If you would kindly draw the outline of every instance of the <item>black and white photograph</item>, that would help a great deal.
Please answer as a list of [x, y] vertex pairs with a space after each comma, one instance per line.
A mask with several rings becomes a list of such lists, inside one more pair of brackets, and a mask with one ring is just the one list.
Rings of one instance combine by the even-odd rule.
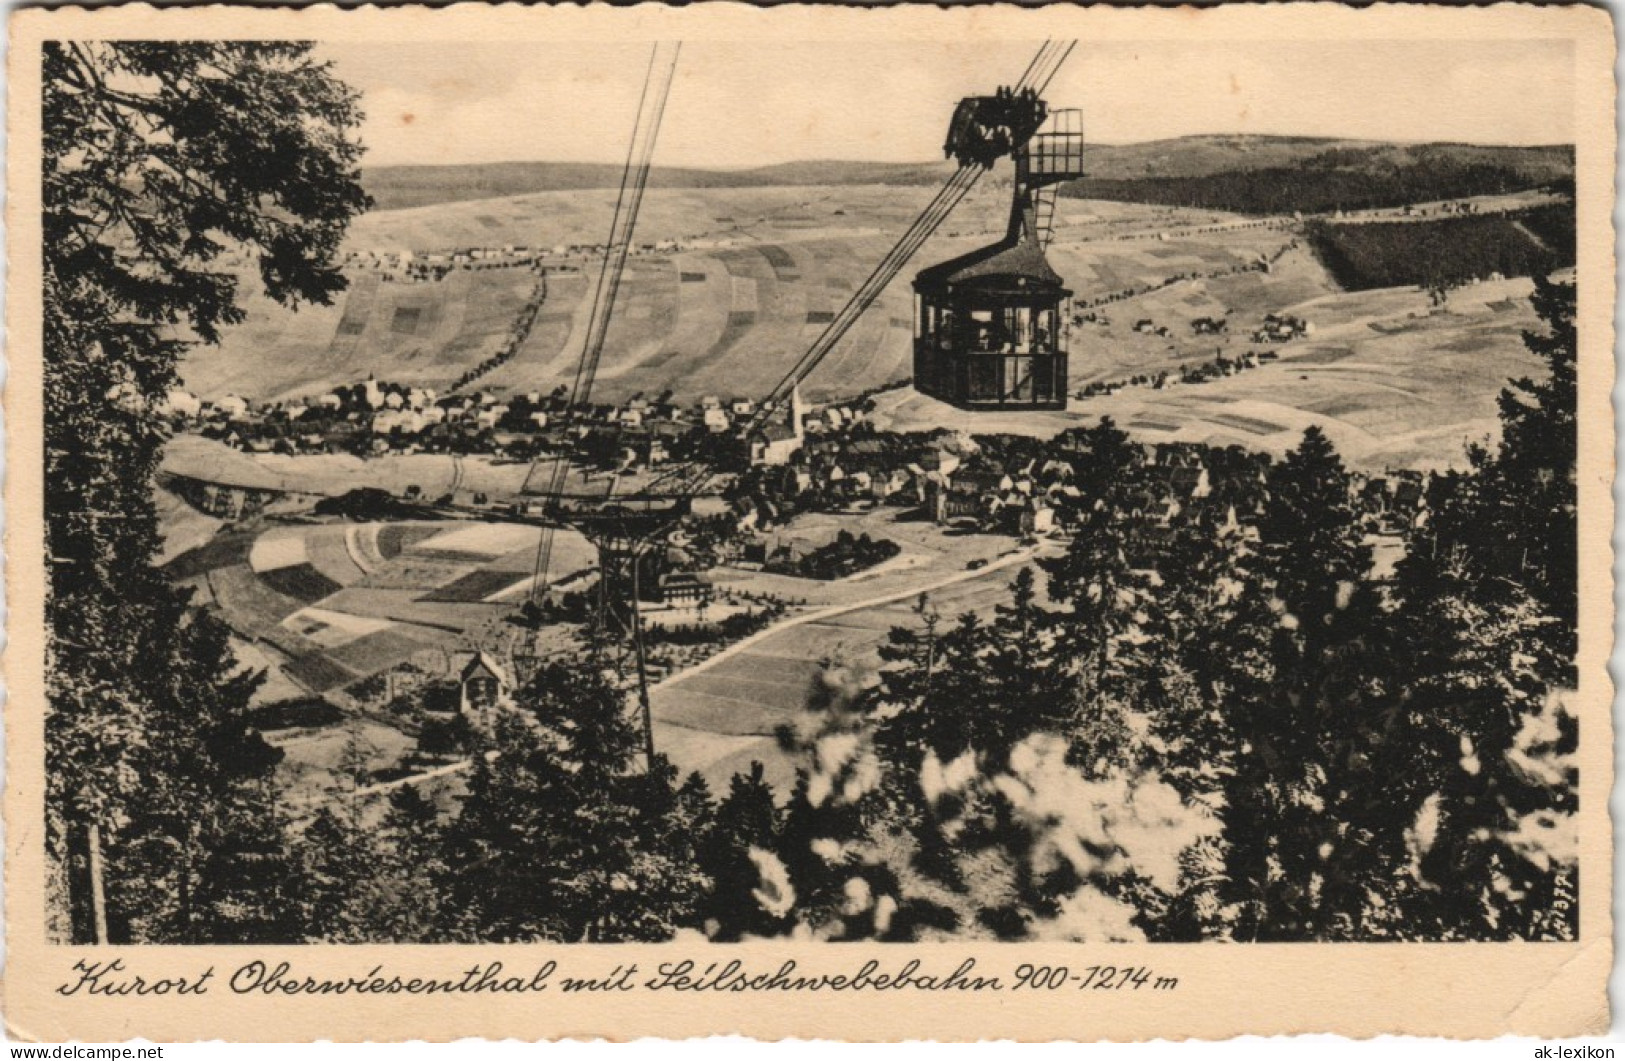
[[[882, 963], [919, 945], [1012, 945], [1002, 985], [1178, 991], [1177, 972], [1144, 963], [1024, 964], [1016, 945], [1215, 944], [1390, 944], [1583, 943], [1581, 899], [1610, 881], [1580, 874], [1586, 821], [1605, 829], [1608, 724], [1600, 648], [1582, 658], [1582, 593], [1608, 609], [1607, 559], [1581, 570], [1581, 356], [1580, 290], [1614, 275], [1586, 276], [1577, 202], [1577, 30], [1606, 30], [1606, 16], [1540, 36], [1095, 35], [1052, 17], [1034, 34], [615, 34], [332, 33], [158, 35], [40, 33], [36, 106], [37, 191], [39, 442], [10, 446], [12, 469], [35, 454], [42, 590], [40, 701], [42, 772], [38, 928], [48, 946], [117, 948], [319, 945], [682, 945], [704, 966], [761, 944], [864, 943]], [[1581, 747], [1593, 724], [1600, 755], [1596, 806], [1581, 807]]]

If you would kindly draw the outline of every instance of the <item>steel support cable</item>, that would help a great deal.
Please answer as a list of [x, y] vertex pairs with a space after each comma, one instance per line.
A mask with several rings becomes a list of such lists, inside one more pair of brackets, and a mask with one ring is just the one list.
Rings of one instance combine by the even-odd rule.
[[[748, 438], [760, 429], [765, 420], [796, 386], [811, 374], [857, 320], [873, 303], [946, 217], [971, 189], [984, 171], [981, 166], [967, 165], [955, 172], [902, 237], [769, 395], [762, 407], [747, 424], [745, 434]], [[1031, 89], [1039, 95], [1043, 92], [1069, 56], [1077, 42], [1048, 39], [1042, 44], [1015, 87], [1016, 93]]]
[[[616, 211], [623, 230], [614, 234], [615, 266], [609, 273], [609, 283], [601, 313], [595, 318], [596, 330], [588, 335], [589, 366], [585, 378], [578, 381], [577, 403], [584, 406], [590, 399], [613, 307], [624, 273], [624, 265], [629, 252], [632, 235], [650, 172], [653, 153], [664, 111], [680, 45], [673, 43], [669, 60], [656, 71], [654, 67], [661, 46], [656, 44], [656, 54], [651, 57], [651, 76], [660, 79], [646, 115], [640, 100], [640, 117], [633, 144], [638, 154], [629, 190], [623, 175], [623, 195], [630, 195], [625, 209]], [[646, 82], [645, 97], [649, 94], [650, 85]]]
[[762, 407], [747, 425], [747, 435], [759, 430], [770, 411], [810, 374], [917, 251], [981, 176], [983, 168], [973, 165], [962, 167], [953, 174], [927, 207], [854, 293], [842, 309], [772, 391]]
[[[612, 219], [611, 229], [589, 316], [589, 327], [561, 419], [570, 425], [579, 409], [589, 403], [614, 302], [617, 296], [637, 216], [648, 179], [653, 153], [681, 46], [680, 42], [657, 42], [652, 49]], [[531, 586], [531, 599], [535, 601], [549, 573], [556, 528], [544, 525], [539, 539]], [[558, 501], [567, 479], [569, 459], [555, 457], [543, 503]]]
[[1046, 39], [1021, 79], [1016, 85], [1014, 91], [1019, 92], [1030, 88], [1037, 92], [1042, 92], [1043, 87], [1047, 82], [1046, 68], [1054, 66], [1057, 53], [1061, 47], [1060, 42], [1054, 39]]
[[1021, 86], [1026, 84], [1033, 71], [1035, 66], [1053, 42], [1052, 39], [1046, 39], [1041, 45], [1039, 50], [1030, 61], [1017, 84], [1018, 90]]
[[1042, 71], [1052, 58], [1058, 43], [1055, 39], [1045, 39], [1020, 78], [1013, 87], [1013, 92], [1018, 93], [1035, 86], [1042, 75]]
[[[746, 425], [743, 434], [747, 440], [759, 431], [766, 419], [800, 382], [811, 374], [849, 328], [873, 302], [975, 184], [985, 170], [979, 165], [960, 166], [830, 323], [774, 389]], [[1046, 39], [1032, 59], [1013, 91], [1020, 92], [1030, 89], [1041, 95], [1074, 49], [1077, 42]], [[684, 476], [673, 472], [658, 481], [664, 483], [677, 480], [681, 483], [673, 496], [679, 501], [693, 498], [713, 476], [702, 460]]]
[[796, 385], [810, 374], [857, 320], [873, 303], [980, 177], [981, 167], [964, 167], [956, 172], [933, 202], [858, 290], [771, 394], [773, 402], [781, 401]]
[[[814, 342], [770, 393], [745, 427], [743, 434], [747, 440], [760, 430], [766, 419], [800, 382], [807, 378], [851, 326], [872, 304], [942, 222], [972, 188], [985, 170], [974, 164], [961, 167], [949, 178], [918, 217]], [[701, 488], [710, 472], [700, 472], [685, 488], [681, 496], [687, 496]]]
[[1040, 64], [1037, 73], [1032, 79], [1032, 87], [1037, 94], [1042, 95], [1076, 46], [1076, 39], [1065, 42], [1064, 47], [1058, 42], [1050, 42], [1056, 44], [1056, 48], [1051, 52], [1051, 60], [1046, 64]]
[[[654, 100], [652, 118], [647, 124], [650, 131], [642, 146], [638, 164], [637, 176], [632, 188], [632, 197], [628, 207], [626, 229], [622, 234], [621, 249], [621, 267], [617, 267], [608, 295], [603, 328], [592, 348], [592, 365], [585, 385], [589, 394], [595, 381], [608, 326], [609, 312], [616, 300], [624, 273], [624, 260], [631, 244], [632, 228], [641, 208], [641, 202], [648, 182], [656, 137], [663, 120], [670, 80], [675, 68], [676, 50], [680, 45], [675, 45], [669, 65], [663, 68], [664, 82]], [[612, 497], [619, 475], [619, 471], [610, 477], [605, 499]]]
[[[654, 69], [658, 56], [658, 44], [651, 52], [645, 80], [640, 95], [633, 136], [628, 146], [628, 152], [612, 216], [612, 222], [594, 292], [589, 314], [589, 326], [560, 418], [566, 425], [572, 420], [577, 409], [586, 402], [582, 384], [588, 377], [593, 333], [603, 305], [606, 285], [613, 268], [629, 183], [633, 178], [648, 95], [654, 80]], [[543, 494], [544, 499], [556, 499], [562, 488], [567, 466], [565, 462], [554, 461], [548, 488]]]
[[599, 272], [589, 315], [589, 327], [585, 337], [581, 356], [578, 360], [566, 411], [587, 403], [594, 374], [592, 357], [595, 338], [601, 323], [607, 319], [608, 300], [605, 294], [613, 287], [618, 271], [615, 264], [624, 261], [623, 230], [629, 189], [636, 180], [650, 90], [654, 87], [659, 49], [658, 43], [652, 50], [638, 105], [634, 127], [612, 217], [611, 229], [605, 246], [603, 263]]
[[1063, 42], [1055, 39], [1048, 39], [1045, 43], [1021, 81], [1017, 86], [1017, 92], [1029, 88], [1040, 95], [1046, 89], [1050, 80], [1069, 54], [1076, 41]]

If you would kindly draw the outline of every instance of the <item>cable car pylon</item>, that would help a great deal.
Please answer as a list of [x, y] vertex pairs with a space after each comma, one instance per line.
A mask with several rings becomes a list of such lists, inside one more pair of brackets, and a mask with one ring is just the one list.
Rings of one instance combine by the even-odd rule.
[[[554, 515], [539, 544], [530, 601], [533, 611], [546, 591], [555, 525], [577, 526], [597, 546], [600, 566], [598, 589], [599, 635], [610, 637], [615, 626], [625, 635], [618, 642], [633, 658], [648, 761], [652, 767], [654, 756], [651, 706], [639, 602], [641, 559], [670, 533], [715, 474], [703, 459], [653, 480], [641, 490], [610, 503], [616, 477], [598, 510], [584, 516], [564, 513], [562, 500], [569, 469], [567, 454], [554, 459], [543, 500]], [[1013, 118], [997, 129], [963, 129], [968, 100], [962, 102], [950, 128], [947, 151], [959, 166], [842, 308], [768, 395], [741, 430], [740, 440], [747, 449], [788, 397], [818, 366], [998, 159], [1021, 151], [1038, 131], [1038, 124]], [[589, 399], [639, 206], [648, 177], [650, 160], [677, 58], [677, 44], [656, 44], [651, 60], [608, 245], [575, 382], [566, 404], [565, 423], [569, 423]], [[1017, 83], [994, 98], [1037, 101], [1076, 46], [1076, 40], [1045, 40]], [[1009, 112], [1018, 116], [1024, 108], [1016, 105]]]
[[[546, 595], [557, 526], [561, 524], [578, 528], [597, 548], [599, 560], [598, 612], [595, 639], [599, 649], [629, 646], [634, 658], [648, 765], [653, 766], [654, 750], [642, 632], [637, 596], [637, 568], [645, 535], [631, 512], [623, 518], [608, 505], [616, 479], [612, 475], [603, 508], [578, 518], [564, 510], [563, 499], [570, 463], [568, 453], [553, 457], [541, 495], [543, 512], [550, 517], [541, 529], [527, 604], [534, 616]], [[570, 429], [583, 409], [588, 407], [651, 167], [652, 159], [681, 49], [681, 41], [661, 41], [653, 45], [593, 298], [582, 349], [560, 419]], [[542, 461], [533, 461], [520, 492], [526, 493]]]

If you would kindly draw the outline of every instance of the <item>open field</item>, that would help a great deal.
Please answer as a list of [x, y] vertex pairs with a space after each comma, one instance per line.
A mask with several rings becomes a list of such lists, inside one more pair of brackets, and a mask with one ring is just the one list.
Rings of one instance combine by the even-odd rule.
[[286, 754], [278, 769], [278, 779], [296, 811], [309, 811], [334, 792], [345, 791], [349, 781], [343, 774], [347, 749], [353, 739], [365, 758], [367, 769], [374, 771], [393, 767], [413, 749], [413, 740], [399, 730], [370, 719], [354, 719], [344, 725], [282, 731], [271, 735], [270, 740]]
[[[513, 162], [452, 165], [421, 165], [366, 167], [362, 174], [363, 184], [381, 211], [474, 200], [488, 200], [539, 192], [618, 188], [623, 170], [618, 164], [599, 163]], [[706, 170], [654, 166], [648, 183], [651, 190], [740, 188], [819, 184], [940, 184], [952, 170], [948, 162], [898, 163], [810, 161], [779, 164], [740, 170]]]
[[784, 793], [793, 781], [793, 764], [778, 750], [773, 734], [800, 714], [819, 669], [833, 660], [869, 673], [879, 664], [878, 649], [892, 627], [918, 622], [913, 610], [921, 592], [928, 593], [933, 608], [950, 617], [971, 610], [990, 617], [1019, 565], [1034, 554], [997, 535], [945, 535], [940, 527], [896, 509], [880, 508], [857, 516], [810, 514], [797, 517], [780, 532], [778, 543], [821, 544], [841, 529], [897, 541], [905, 550], [897, 560], [846, 579], [828, 582], [726, 568], [712, 572], [720, 588], [730, 592], [768, 593], [807, 604], [803, 611], [690, 671], [680, 673], [655, 688], [656, 745], [684, 771], [699, 770], [716, 791], [725, 790], [730, 775], [761, 759], [770, 781]]
[[714, 791], [725, 791], [732, 774], [747, 770], [753, 760], [763, 762], [767, 779], [781, 795], [787, 795], [794, 782], [795, 763], [779, 749], [774, 736], [779, 727], [793, 724], [803, 710], [821, 667], [833, 661], [870, 674], [880, 664], [878, 649], [893, 626], [917, 624], [913, 610], [918, 592], [927, 591], [933, 608], [950, 617], [969, 611], [990, 617], [995, 605], [1007, 599], [1007, 588], [1020, 563], [1031, 555], [1024, 552], [986, 569], [948, 572], [946, 564], [931, 573], [917, 569], [906, 583], [893, 583], [884, 587], [847, 585], [845, 601], [813, 609], [740, 644], [696, 669], [680, 674], [656, 687], [652, 694], [656, 747], [684, 772], [699, 771]]
[[818, 607], [850, 604], [854, 600], [882, 596], [943, 579], [963, 571], [973, 562], [988, 563], [1015, 548], [1010, 538], [992, 534], [949, 534], [931, 521], [917, 518], [912, 511], [880, 506], [863, 514], [845, 515], [810, 513], [797, 516], [791, 523], [769, 535], [769, 549], [799, 544], [804, 549], [827, 544], [841, 530], [896, 542], [903, 550], [897, 558], [842, 579], [829, 581], [727, 567], [715, 569], [712, 576], [720, 588], [735, 593], [768, 594]]
[[[302, 693], [324, 693], [396, 665], [426, 651], [445, 652], [476, 647], [492, 637], [531, 581], [539, 530], [535, 527], [479, 522], [384, 524], [333, 523], [271, 526], [223, 537], [178, 556], [169, 567], [178, 582], [195, 588], [197, 602], [214, 605], [247, 647], [240, 655], [245, 664], [271, 669], [277, 690], [286, 692], [289, 681]], [[590, 545], [574, 532], [559, 532], [554, 539], [553, 572], [558, 578], [587, 569], [596, 561]]]
[[[680, 241], [681, 252], [637, 255], [630, 261], [608, 336], [596, 394], [607, 400], [672, 388], [687, 400], [709, 393], [755, 395], [774, 386], [931, 196], [929, 187], [837, 186], [650, 190], [645, 200], [636, 238], [641, 242]], [[254, 399], [295, 397], [368, 376], [443, 388], [499, 346], [535, 277], [523, 270], [452, 271], [445, 280], [411, 284], [383, 281], [375, 270], [351, 269], [352, 286], [334, 307], [307, 307], [294, 314], [251, 297], [248, 323], [226, 334], [220, 347], [200, 350], [182, 367], [186, 385], [206, 397], [234, 393]], [[1239, 265], [1283, 238], [1238, 233], [1170, 245], [1124, 242], [1129, 235], [1229, 219], [1210, 211], [1070, 201], [1059, 210], [1055, 263], [1083, 294], [1157, 282], [1174, 272]], [[600, 241], [613, 208], [613, 191], [589, 188], [375, 213], [359, 219], [345, 244], [352, 249], [387, 252], [512, 244], [547, 248]], [[1008, 185], [987, 178], [815, 372], [804, 390], [814, 400], [850, 394], [909, 375], [911, 368], [911, 269], [963, 253], [1002, 234], [1008, 213]], [[579, 256], [552, 259], [548, 292], [535, 326], [515, 357], [479, 381], [493, 391], [545, 390], [568, 380], [583, 338], [596, 259]]]
[[161, 487], [154, 487], [153, 495], [162, 541], [161, 550], [154, 562], [161, 565], [188, 551], [204, 546], [212, 539], [223, 525], [223, 521], [203, 513], [175, 494]]
[[[411, 659], [436, 669], [455, 652], [494, 642], [531, 574], [537, 529], [510, 524], [449, 521], [379, 524], [341, 522], [239, 527], [183, 554], [169, 566], [179, 582], [196, 587], [200, 603], [213, 604], [237, 634], [236, 647], [243, 664], [268, 670], [270, 681], [259, 702], [334, 691]], [[656, 745], [684, 770], [700, 770], [719, 789], [753, 760], [763, 760], [773, 783], [788, 792], [794, 766], [775, 748], [774, 731], [797, 718], [820, 666], [834, 659], [870, 672], [878, 663], [877, 649], [892, 626], [916, 621], [912, 610], [922, 590], [945, 615], [971, 610], [990, 615], [1018, 565], [1032, 556], [998, 535], [944, 534], [936, 525], [897, 509], [879, 508], [857, 516], [801, 516], [779, 532], [779, 544], [822, 545], [842, 529], [890, 538], [904, 548], [895, 560], [842, 580], [821, 581], [729, 568], [713, 572], [725, 593], [773, 594], [806, 603], [786, 621], [692, 671], [682, 672], [656, 689]], [[304, 793], [329, 787], [346, 731], [331, 729], [278, 735], [289, 783]], [[561, 533], [555, 543], [554, 570], [559, 576], [590, 567], [591, 546], [574, 534]], [[384, 766], [403, 755], [407, 743], [395, 730], [366, 723], [366, 734]]]
[[524, 484], [530, 465], [522, 463], [498, 463], [480, 456], [458, 457], [442, 454], [391, 455], [366, 459], [346, 454], [247, 454], [198, 435], [178, 435], [167, 443], [164, 469], [183, 468], [187, 475], [204, 481], [237, 484], [247, 479], [252, 486], [297, 493], [333, 497], [364, 488], [382, 489], [399, 496], [410, 486], [417, 485], [426, 498], [437, 498], [456, 489], [458, 501], [477, 491], [497, 496], [516, 496]]
[[[1496, 436], [1496, 396], [1509, 378], [1540, 372], [1539, 362], [1523, 347], [1521, 331], [1539, 326], [1527, 299], [1532, 283], [1521, 279], [1474, 285], [1453, 292], [1443, 308], [1430, 307], [1426, 295], [1413, 288], [1328, 294], [1277, 307], [1266, 284], [1250, 313], [1284, 310], [1315, 322], [1313, 337], [1274, 345], [1280, 360], [1201, 384], [1127, 388], [1114, 394], [1073, 401], [1066, 413], [969, 414], [904, 389], [880, 398], [879, 425], [902, 431], [940, 427], [1049, 436], [1069, 426], [1109, 416], [1141, 441], [1202, 441], [1282, 453], [1295, 446], [1305, 427], [1319, 423], [1351, 466], [1374, 471], [1387, 467], [1439, 468], [1464, 464], [1466, 443]], [[1198, 358], [1164, 342], [1161, 352], [1152, 343], [1073, 343], [1073, 383], [1156, 371]], [[1113, 328], [1134, 317], [1175, 318], [1171, 292], [1113, 305]], [[1234, 331], [1227, 337], [1203, 336], [1206, 358], [1218, 349], [1231, 358], [1256, 347]]]
[[[537, 464], [533, 477], [530, 462], [501, 461], [480, 455], [393, 454], [365, 459], [345, 454], [249, 454], [197, 435], [181, 434], [168, 441], [163, 467], [202, 481], [252, 485], [293, 495], [271, 504], [272, 513], [297, 519], [308, 517], [312, 499], [337, 497], [368, 487], [400, 496], [415, 485], [426, 500], [450, 496], [454, 505], [473, 506], [477, 496], [484, 493], [494, 506], [520, 499], [528, 479], [534, 492], [549, 486], [552, 464]], [[283, 530], [259, 543], [260, 566], [292, 566], [308, 562], [319, 571], [338, 571], [337, 581], [350, 584], [342, 572], [366, 572], [451, 523], [352, 524], [345, 533], [307, 554], [303, 539], [278, 545], [275, 540], [298, 532]], [[164, 505], [163, 533], [175, 539], [164, 551], [164, 563], [204, 545], [219, 546], [211, 537], [222, 522], [202, 515], [171, 493]], [[600, 499], [609, 491], [612, 474], [572, 464], [561, 484], [562, 497]], [[486, 560], [490, 553], [467, 549], [455, 538], [443, 547], [416, 550], [419, 560], [436, 557], [457, 562]], [[621, 496], [645, 489], [665, 470], [635, 469], [612, 476]], [[475, 525], [491, 527], [489, 519]]]

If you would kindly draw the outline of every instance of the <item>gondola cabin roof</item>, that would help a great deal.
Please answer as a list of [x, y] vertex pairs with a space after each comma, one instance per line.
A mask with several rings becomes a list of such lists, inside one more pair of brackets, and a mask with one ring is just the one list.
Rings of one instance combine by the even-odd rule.
[[1050, 265], [1040, 245], [1030, 238], [1008, 238], [1003, 241], [923, 269], [915, 276], [914, 287], [921, 294], [946, 293], [952, 289], [969, 288], [992, 294], [1018, 295], [1026, 293], [1063, 297], [1071, 296], [1062, 278]]

